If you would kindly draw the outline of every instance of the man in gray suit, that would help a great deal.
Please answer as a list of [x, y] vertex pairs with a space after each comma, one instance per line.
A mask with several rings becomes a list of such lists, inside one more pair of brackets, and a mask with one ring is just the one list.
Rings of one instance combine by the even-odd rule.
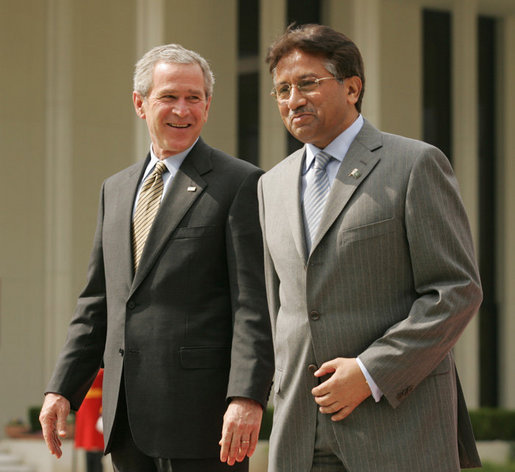
[[292, 135], [306, 144], [264, 175], [259, 182], [260, 215], [265, 247], [265, 274], [275, 350], [274, 420], [270, 443], [270, 472], [449, 472], [480, 465], [451, 350], [481, 302], [482, 295], [469, 226], [450, 164], [439, 150], [425, 143], [380, 132], [360, 115], [365, 80], [361, 55], [355, 44], [344, 35], [320, 24], [291, 28], [271, 46], [267, 58], [275, 85], [273, 90], [283, 122]]
[[273, 372], [273, 358], [264, 285], [262, 243], [258, 217], [257, 182], [263, 171], [206, 145], [199, 136], [207, 119], [212, 96], [214, 78], [207, 62], [194, 52], [173, 44], [152, 49], [136, 64], [133, 99], [137, 116], [146, 120], [152, 144], [148, 158], [107, 179], [102, 188], [97, 226], [86, 286], [80, 296], [67, 339], [49, 385], [40, 417], [45, 439], [52, 454], [61, 456], [61, 439], [70, 407], [78, 409], [99, 367], [104, 363], [103, 418], [106, 452], [110, 452], [116, 472], [172, 471], [187, 472], [246, 471], [257, 442], [262, 412], [267, 399]]

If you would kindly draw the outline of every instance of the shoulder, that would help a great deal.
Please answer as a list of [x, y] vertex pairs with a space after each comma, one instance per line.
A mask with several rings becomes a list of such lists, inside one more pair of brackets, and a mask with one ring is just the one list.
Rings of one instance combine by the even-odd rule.
[[271, 180], [278, 178], [282, 178], [284, 175], [288, 175], [296, 169], [299, 168], [305, 153], [305, 149], [306, 148], [302, 147], [286, 157], [266, 172], [262, 179], [266, 181]]

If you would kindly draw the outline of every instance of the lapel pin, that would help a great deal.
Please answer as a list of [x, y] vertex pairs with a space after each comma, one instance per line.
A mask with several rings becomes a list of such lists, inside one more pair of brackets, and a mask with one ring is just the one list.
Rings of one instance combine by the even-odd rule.
[[362, 174], [361, 173], [357, 168], [355, 168], [347, 175], [354, 178], [354, 179], [358, 179], [360, 178]]
[[197, 188], [196, 186], [189, 186], [187, 189], [188, 192], [196, 192]]

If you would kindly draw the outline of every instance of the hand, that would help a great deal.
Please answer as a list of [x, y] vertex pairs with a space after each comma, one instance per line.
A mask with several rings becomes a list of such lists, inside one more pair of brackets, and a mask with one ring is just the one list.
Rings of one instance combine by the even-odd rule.
[[42, 426], [43, 435], [49, 451], [58, 458], [62, 456], [61, 445], [62, 445], [61, 438], [66, 438], [66, 423], [70, 410], [70, 403], [66, 398], [58, 394], [48, 393], [46, 396], [40, 413], [39, 420]]
[[320, 407], [320, 412], [326, 414], [335, 414], [330, 418], [334, 421], [339, 421], [345, 418], [363, 401], [371, 395], [371, 391], [361, 370], [355, 358], [337, 358], [325, 363], [314, 373], [315, 377], [321, 377], [329, 374], [333, 374], [330, 378], [311, 390], [315, 400]]
[[246, 456], [251, 457], [256, 448], [260, 429], [263, 411], [262, 405], [251, 399], [237, 397], [233, 399], [229, 405], [224, 416], [222, 432], [222, 437], [219, 443], [221, 447], [220, 460], [230, 465], [244, 460]]

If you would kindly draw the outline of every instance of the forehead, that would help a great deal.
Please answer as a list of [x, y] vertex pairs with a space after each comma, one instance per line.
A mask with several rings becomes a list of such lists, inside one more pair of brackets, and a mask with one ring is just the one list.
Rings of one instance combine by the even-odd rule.
[[160, 62], [155, 65], [153, 73], [153, 89], [162, 89], [162, 88], [195, 90], [198, 91], [203, 91], [205, 86], [203, 73], [201, 67], [197, 64], [185, 64]]
[[295, 49], [282, 57], [277, 64], [274, 75], [274, 80], [277, 82], [286, 81], [292, 78], [299, 78], [305, 76], [321, 76], [329, 74], [325, 66], [327, 59], [320, 55], [311, 54]]

